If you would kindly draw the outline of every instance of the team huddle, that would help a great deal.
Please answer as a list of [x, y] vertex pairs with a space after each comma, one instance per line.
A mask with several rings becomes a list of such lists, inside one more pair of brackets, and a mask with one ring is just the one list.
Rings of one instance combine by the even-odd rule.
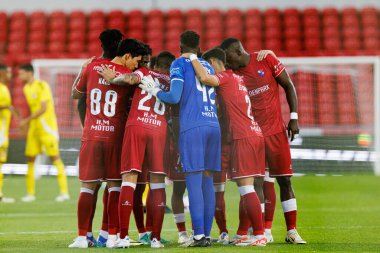
[[[78, 236], [69, 248], [86, 248], [90, 246], [105, 246], [109, 248], [123, 248], [147, 243], [153, 248], [162, 248], [167, 241], [161, 237], [166, 204], [165, 177], [173, 181], [172, 209], [179, 234], [178, 241], [181, 247], [208, 247], [214, 242], [239, 246], [265, 246], [274, 240], [271, 231], [276, 201], [274, 186], [275, 177], [280, 187], [281, 201], [287, 228], [286, 242], [297, 244], [305, 244], [296, 229], [297, 205], [291, 182], [292, 171], [289, 141], [297, 137], [299, 131], [297, 98], [294, 86], [282, 64], [271, 51], [248, 54], [238, 39], [230, 38], [224, 40], [219, 47], [200, 53], [200, 36], [192, 31], [184, 31], [180, 36], [181, 57], [176, 59], [170, 52], [164, 51], [157, 55], [153, 66], [148, 66], [152, 52], [148, 45], [134, 39], [124, 39], [118, 30], [106, 30], [100, 36], [104, 56], [86, 61], [73, 85], [72, 97], [79, 100], [78, 106], [83, 124], [83, 133], [79, 159], [79, 176], [81, 187], [78, 202]], [[236, 181], [240, 193], [239, 214], [239, 226], [235, 236], [230, 238], [226, 223], [224, 193], [226, 178]], [[99, 189], [102, 181], [108, 182], [103, 197], [104, 208], [102, 226], [98, 239], [93, 239], [92, 224]], [[281, 115], [279, 85], [284, 88], [291, 113], [289, 124], [285, 125]], [[189, 237], [185, 224], [184, 206], [182, 198], [186, 188], [188, 193], [192, 232]], [[139, 234], [138, 242], [129, 238], [130, 218], [133, 211]], [[216, 240], [212, 240], [210, 235], [214, 216], [221, 236]], [[149, 183], [145, 224], [142, 197], [146, 183]]]

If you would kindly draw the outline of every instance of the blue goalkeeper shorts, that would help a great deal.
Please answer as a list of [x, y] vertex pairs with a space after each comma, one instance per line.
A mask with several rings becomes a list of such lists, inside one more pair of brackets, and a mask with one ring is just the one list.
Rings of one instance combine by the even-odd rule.
[[221, 150], [220, 129], [217, 127], [205, 126], [190, 129], [181, 133], [179, 137], [179, 147], [180, 157], [182, 164], [183, 172], [194, 172], [207, 170], [214, 171], [221, 171]]

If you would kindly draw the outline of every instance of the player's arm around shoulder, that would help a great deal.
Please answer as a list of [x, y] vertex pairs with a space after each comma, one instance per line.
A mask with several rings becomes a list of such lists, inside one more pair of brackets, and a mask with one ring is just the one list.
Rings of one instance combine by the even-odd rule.
[[188, 54], [183, 54], [182, 57], [189, 58], [191, 62], [195, 72], [198, 78], [201, 83], [210, 86], [219, 86], [219, 79], [214, 75], [212, 75], [208, 74], [208, 73], [195, 54], [190, 54], [186, 53]]

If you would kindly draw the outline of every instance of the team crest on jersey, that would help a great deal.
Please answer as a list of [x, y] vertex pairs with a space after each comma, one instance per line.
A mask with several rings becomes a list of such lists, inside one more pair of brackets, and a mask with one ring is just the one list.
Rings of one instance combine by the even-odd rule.
[[264, 72], [261, 68], [260, 71], [259, 69], [257, 73], [259, 74], [259, 76], [263, 77], [265, 73]]

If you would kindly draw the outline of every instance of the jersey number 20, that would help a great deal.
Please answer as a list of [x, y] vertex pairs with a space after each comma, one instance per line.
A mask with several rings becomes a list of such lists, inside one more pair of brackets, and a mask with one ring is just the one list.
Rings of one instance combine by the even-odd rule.
[[[105, 116], [109, 117], [113, 117], [115, 114], [117, 98], [117, 92], [112, 90], [108, 90], [105, 94], [103, 112]], [[96, 88], [91, 90], [90, 97], [90, 102], [91, 114], [96, 115], [98, 115], [101, 111], [101, 104], [100, 102], [102, 98], [102, 91]]]

